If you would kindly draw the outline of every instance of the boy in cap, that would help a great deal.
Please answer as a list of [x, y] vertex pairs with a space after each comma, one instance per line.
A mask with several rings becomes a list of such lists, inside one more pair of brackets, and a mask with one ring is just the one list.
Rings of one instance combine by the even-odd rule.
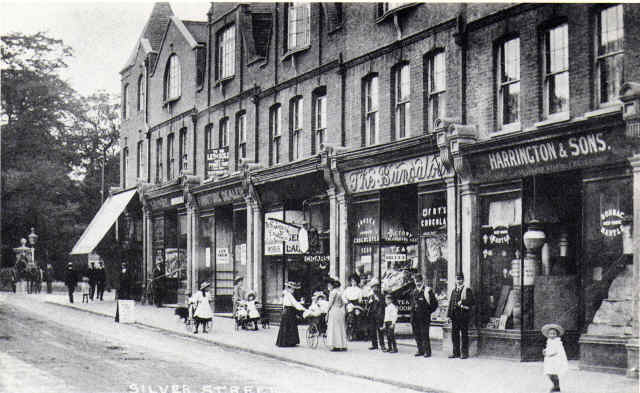
[[[456, 280], [456, 286], [451, 293], [448, 311], [448, 316], [451, 320], [452, 324], [452, 335], [453, 353], [448, 358], [457, 358], [466, 359], [468, 356], [468, 327], [471, 316], [471, 308], [474, 304], [473, 295], [471, 289], [464, 285], [464, 274], [458, 273]], [[460, 342], [462, 342], [462, 346], [460, 348]]]

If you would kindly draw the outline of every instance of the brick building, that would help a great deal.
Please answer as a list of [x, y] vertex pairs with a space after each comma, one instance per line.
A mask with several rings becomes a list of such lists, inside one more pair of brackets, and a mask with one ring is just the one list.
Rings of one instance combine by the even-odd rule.
[[544, 343], [539, 326], [555, 320], [569, 330], [564, 339], [570, 357], [579, 358], [583, 367], [637, 375], [638, 319], [638, 277], [640, 234], [631, 227], [640, 220], [640, 163], [637, 132], [640, 35], [634, 22], [640, 13], [636, 5], [557, 4], [285, 3], [212, 3], [206, 22], [179, 21], [167, 3], [157, 3], [121, 75], [123, 88], [122, 157], [122, 189], [138, 191], [143, 210], [135, 215], [143, 244], [137, 268], [144, 286], [156, 265], [169, 276], [173, 291], [171, 302], [179, 302], [203, 280], [211, 280], [217, 310], [230, 310], [233, 279], [244, 275], [246, 286], [258, 293], [266, 312], [278, 310], [281, 288], [289, 279], [303, 283], [300, 295], [308, 299], [330, 273], [345, 282], [352, 273], [375, 278], [404, 306], [409, 274], [420, 271], [439, 296], [441, 307], [432, 317], [449, 345], [445, 307], [457, 272], [462, 272], [477, 296], [472, 344], [474, 353], [538, 360]]

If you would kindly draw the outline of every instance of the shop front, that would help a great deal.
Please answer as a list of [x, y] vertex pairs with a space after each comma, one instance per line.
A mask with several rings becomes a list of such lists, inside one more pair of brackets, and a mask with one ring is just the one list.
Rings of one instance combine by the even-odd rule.
[[[348, 169], [343, 172], [344, 185], [349, 197], [348, 209], [351, 259], [348, 271], [366, 280], [372, 279], [380, 283], [384, 293], [392, 294], [397, 301], [402, 319], [408, 320], [410, 310], [409, 295], [414, 286], [412, 276], [417, 273], [422, 274], [439, 299], [440, 307], [431, 315], [434, 321], [445, 322], [450, 272], [449, 260], [453, 262], [451, 268], [455, 269], [455, 263], [449, 251], [453, 247], [448, 236], [449, 215], [447, 203], [447, 187], [444, 180], [452, 175], [444, 168], [436, 154], [422, 154], [411, 158], [398, 157], [393, 161], [377, 165]], [[340, 165], [344, 168], [362, 165], [362, 160], [350, 159], [347, 154], [340, 157]], [[377, 158], [384, 163], [384, 157], [391, 158], [387, 152], [379, 152], [377, 157], [368, 156], [367, 162]], [[425, 145], [415, 141], [416, 151], [425, 151]]]
[[477, 143], [464, 151], [473, 182], [477, 187], [477, 222], [474, 241], [479, 285], [476, 301], [476, 323], [479, 335], [478, 350], [480, 354], [509, 357], [521, 360], [541, 360], [545, 341], [539, 330], [546, 323], [559, 323], [567, 330], [563, 340], [569, 358], [580, 358], [582, 363], [595, 361], [601, 363], [607, 357], [611, 367], [624, 367], [613, 360], [622, 352], [627, 359], [623, 343], [626, 326], [631, 324], [631, 280], [627, 279], [631, 271], [630, 260], [622, 247], [625, 234], [624, 219], [632, 215], [632, 177], [626, 158], [628, 152], [624, 142], [624, 125], [617, 116], [610, 119], [596, 119], [498, 142]]
[[201, 282], [208, 281], [212, 284], [211, 289], [215, 307], [215, 312], [231, 312], [234, 280], [239, 277], [246, 277], [248, 272], [247, 243], [247, 212], [241, 178], [236, 177], [198, 187], [193, 190], [197, 203], [197, 234], [194, 238], [195, 244], [191, 269], [192, 275], [192, 287], [197, 288]]

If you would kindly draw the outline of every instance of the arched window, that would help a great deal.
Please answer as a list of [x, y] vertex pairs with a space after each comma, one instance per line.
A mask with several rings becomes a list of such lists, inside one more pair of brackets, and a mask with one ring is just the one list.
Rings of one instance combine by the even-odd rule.
[[140, 75], [138, 79], [137, 91], [138, 91], [137, 97], [138, 97], [137, 105], [137, 109], [140, 113], [144, 110], [145, 104], [145, 92], [144, 79], [143, 75]]
[[173, 100], [179, 98], [181, 94], [181, 72], [180, 65], [178, 57], [174, 54], [168, 59], [164, 77], [164, 101]]

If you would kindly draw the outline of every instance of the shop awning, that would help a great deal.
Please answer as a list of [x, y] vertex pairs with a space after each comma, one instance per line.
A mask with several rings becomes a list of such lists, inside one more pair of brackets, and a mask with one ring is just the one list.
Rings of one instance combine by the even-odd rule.
[[120, 215], [124, 210], [129, 202], [136, 193], [137, 189], [132, 189], [109, 197], [104, 203], [71, 251], [71, 255], [77, 255], [88, 254], [92, 252], [109, 230]]

